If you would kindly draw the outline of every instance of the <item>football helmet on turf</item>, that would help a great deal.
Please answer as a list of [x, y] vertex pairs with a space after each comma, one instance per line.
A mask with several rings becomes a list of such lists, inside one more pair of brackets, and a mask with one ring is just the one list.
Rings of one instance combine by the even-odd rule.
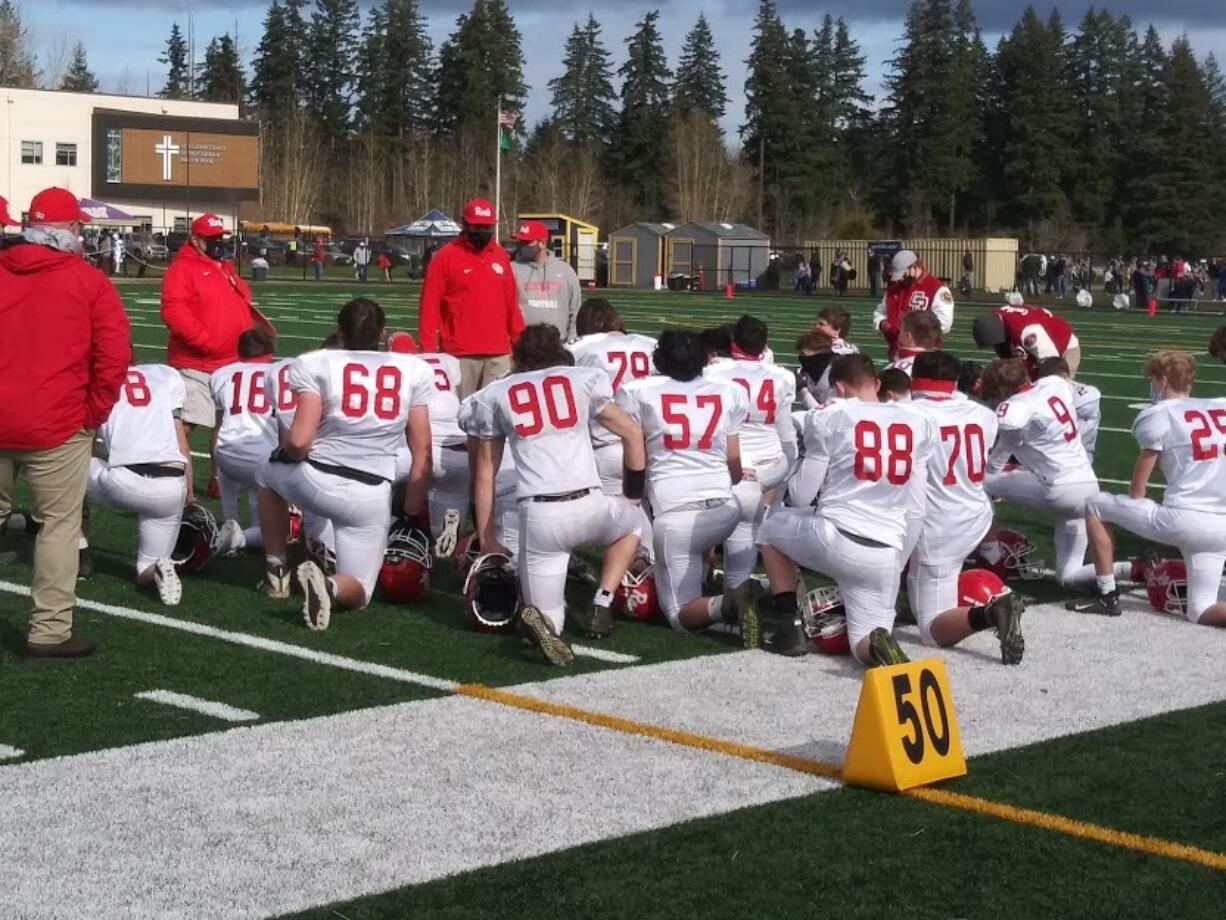
[[1182, 617], [1186, 617], [1187, 603], [1187, 579], [1185, 562], [1180, 559], [1165, 559], [1150, 567], [1146, 574], [1147, 597], [1151, 605], [1156, 611]]
[[219, 528], [211, 512], [202, 505], [193, 503], [187, 505], [184, 509], [176, 542], [171, 554], [171, 560], [175, 565], [179, 575], [188, 575], [197, 572], [207, 563], [216, 548], [219, 535]]
[[1011, 530], [1003, 529], [988, 533], [968, 561], [976, 567], [986, 569], [1002, 580], [1013, 578], [1031, 580], [1043, 577], [1043, 562], [1035, 558], [1036, 547], [1024, 534]]
[[1000, 595], [1012, 592], [995, 573], [986, 569], [974, 568], [961, 571], [958, 581], [958, 602], [960, 606], [968, 607], [983, 606]]
[[462, 580], [466, 578], [473, 564], [481, 555], [478, 545], [477, 535], [475, 531], [460, 537], [452, 554], [452, 562], [458, 575]]
[[617, 613], [630, 619], [647, 620], [655, 618], [659, 612], [657, 589], [654, 577], [654, 565], [647, 553], [640, 550], [636, 554], [614, 594], [614, 608]]
[[430, 586], [432, 564], [429, 535], [402, 518], [393, 523], [378, 580], [378, 584], [385, 599], [394, 602], [413, 602], [423, 599]]
[[464, 585], [464, 614], [469, 626], [479, 632], [504, 633], [511, 631], [521, 608], [519, 581], [511, 559], [504, 554], [486, 554], [478, 557], [469, 568]]
[[832, 655], [851, 655], [848, 637], [845, 610], [841, 593], [837, 586], [830, 585], [816, 588], [806, 593], [801, 602], [801, 615], [805, 631], [813, 645], [822, 653]]

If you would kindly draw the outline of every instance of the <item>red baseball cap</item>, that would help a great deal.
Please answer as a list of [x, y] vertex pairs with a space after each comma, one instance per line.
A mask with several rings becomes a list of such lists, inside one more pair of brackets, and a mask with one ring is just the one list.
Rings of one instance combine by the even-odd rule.
[[529, 220], [520, 222], [518, 230], [514, 235], [514, 239], [521, 242], [526, 242], [547, 241], [549, 238], [549, 231], [543, 222], [535, 220]]
[[406, 354], [416, 354], [418, 350], [417, 346], [411, 334], [406, 331], [398, 331], [391, 334], [387, 341], [387, 349], [389, 352]]
[[227, 233], [222, 218], [215, 214], [205, 213], [194, 220], [191, 225], [191, 232], [193, 236], [205, 238], [220, 236]]
[[465, 206], [463, 212], [463, 221], [471, 225], [492, 226], [497, 222], [494, 206], [488, 200], [476, 198], [469, 201]]
[[36, 194], [31, 202], [29, 210], [29, 218], [32, 223], [40, 224], [77, 222], [88, 223], [92, 218], [81, 209], [79, 201], [70, 191], [57, 187], [51, 187], [43, 190]]
[[13, 221], [8, 210], [8, 202], [4, 197], [0, 196], [0, 227], [7, 226], [17, 227], [21, 225]]

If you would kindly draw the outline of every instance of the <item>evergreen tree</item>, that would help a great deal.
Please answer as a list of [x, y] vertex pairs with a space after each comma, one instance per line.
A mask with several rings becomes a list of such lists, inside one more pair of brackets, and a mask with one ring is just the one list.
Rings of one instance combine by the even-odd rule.
[[255, 53], [250, 88], [250, 101], [268, 117], [283, 107], [292, 106], [299, 97], [299, 57], [302, 49], [294, 40], [289, 9], [277, 0], [272, 0], [264, 20], [261, 38]]
[[616, 125], [615, 100], [609, 54], [600, 37], [600, 26], [590, 13], [585, 26], [575, 25], [567, 41], [563, 59], [564, 74], [549, 82], [556, 125], [567, 139], [574, 143], [610, 143]]
[[356, 77], [356, 63], [359, 40], [360, 20], [356, 0], [319, 0], [310, 22], [307, 41], [309, 52], [304, 64], [307, 90], [307, 105], [319, 123], [325, 140], [334, 145], [346, 138], [351, 118], [351, 109]]
[[830, 52], [828, 85], [830, 89], [832, 123], [842, 131], [861, 123], [869, 116], [873, 97], [864, 90], [865, 72], [865, 57], [861, 52], [859, 44], [851, 37], [845, 20], [840, 16], [836, 22]]
[[664, 145], [662, 141], [670, 99], [669, 84], [671, 73], [668, 68], [657, 23], [659, 12], [648, 11], [636, 25], [636, 30], [627, 40], [627, 60], [617, 72], [622, 79], [621, 110], [613, 153], [616, 174], [622, 186], [637, 207], [650, 218], [658, 218], [663, 212]]
[[9, 0], [0, 0], [0, 85], [18, 88], [34, 88], [38, 74], [33, 54], [30, 49], [29, 29], [23, 24], [19, 9]]
[[684, 114], [693, 111], [704, 111], [716, 122], [723, 117], [726, 111], [728, 99], [725, 87], [725, 77], [721, 70], [719, 53], [715, 46], [713, 35], [704, 13], [700, 14], [695, 24], [686, 36], [679, 61], [673, 91], [673, 105], [676, 112]]
[[[743, 155], [755, 172], [761, 190], [768, 184], [775, 190], [779, 187], [782, 172], [780, 160], [786, 156], [795, 126], [792, 122], [794, 118], [790, 68], [793, 60], [792, 41], [782, 24], [774, 0], [760, 0], [749, 56], [746, 60], [747, 73], [745, 85], [745, 122], [739, 129], [742, 140]], [[772, 216], [761, 201], [764, 222]]]
[[74, 47], [71, 62], [60, 84], [60, 89], [74, 92], [93, 93], [98, 90], [99, 84], [97, 78], [89, 68], [83, 43], [77, 42]]
[[1131, 245], [1144, 252], [1161, 243], [1160, 237], [1167, 234], [1164, 220], [1154, 221], [1153, 207], [1164, 207], [1174, 194], [1166, 167], [1169, 146], [1162, 134], [1162, 114], [1168, 104], [1162, 78], [1169, 61], [1157, 29], [1151, 25], [1139, 41], [1133, 35], [1128, 59], [1123, 144], [1126, 151], [1118, 195], [1118, 208]]
[[206, 48], [197, 83], [199, 87], [199, 97], [207, 101], [239, 104], [243, 98], [245, 79], [233, 38], [227, 34], [212, 39]]
[[[523, 79], [523, 59], [520, 34], [504, 0], [475, 0], [472, 11], [458, 17], [455, 30], [441, 46], [434, 84], [436, 88], [435, 115], [436, 130], [443, 134], [452, 134], [465, 124], [492, 127], [498, 107], [521, 116], [528, 89]], [[522, 131], [522, 118], [517, 122], [516, 131]]]
[[163, 54], [158, 58], [158, 62], [167, 66], [167, 74], [165, 84], [159, 95], [164, 98], [173, 99], [185, 99], [190, 97], [190, 78], [187, 43], [177, 23], [172, 23], [172, 29]]
[[383, 0], [381, 5], [372, 9], [370, 21], [362, 46], [358, 71], [358, 105], [363, 124], [387, 139], [403, 139], [417, 130], [426, 128], [430, 121], [430, 58], [432, 47], [417, 0]]

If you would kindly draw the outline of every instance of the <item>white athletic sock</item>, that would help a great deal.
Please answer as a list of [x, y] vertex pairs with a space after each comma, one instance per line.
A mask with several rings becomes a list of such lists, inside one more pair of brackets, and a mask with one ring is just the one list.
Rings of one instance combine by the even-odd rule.
[[266, 568], [285, 567], [285, 559], [281, 557], [272, 555], [266, 555]]
[[713, 622], [723, 622], [723, 595], [707, 597], [708, 609], [708, 614]]
[[1114, 578], [1118, 581], [1132, 582], [1132, 562], [1116, 562], [1114, 565]]
[[595, 606], [608, 607], [612, 604], [614, 597], [614, 593], [599, 587], [594, 596], [593, 603]]
[[1113, 593], [1116, 589], [1116, 583], [1115, 574], [1105, 576], [1096, 576], [1096, 586], [1100, 594], [1108, 594]]
[[81, 536], [78, 541], [78, 550], [89, 549], [89, 543], [87, 537]]

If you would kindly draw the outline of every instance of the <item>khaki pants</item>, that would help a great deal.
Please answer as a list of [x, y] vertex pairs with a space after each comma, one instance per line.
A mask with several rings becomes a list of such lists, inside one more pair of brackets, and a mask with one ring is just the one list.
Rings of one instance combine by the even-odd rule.
[[458, 358], [461, 368], [460, 398], [463, 399], [507, 373], [510, 369], [510, 355], [498, 355], [496, 356], [464, 356]]
[[1070, 378], [1075, 378], [1078, 369], [1081, 362], [1081, 349], [1079, 345], [1066, 350], [1062, 356], [1069, 368]]
[[35, 451], [0, 451], [0, 510], [7, 514], [11, 507], [11, 491], [18, 468], [22, 471], [31, 492], [33, 516], [43, 524], [35, 540], [31, 614], [27, 641], [32, 644], [56, 644], [71, 637], [78, 564], [78, 541], [81, 534], [82, 507], [85, 496], [94, 436], [93, 432], [82, 429], [58, 447]]

